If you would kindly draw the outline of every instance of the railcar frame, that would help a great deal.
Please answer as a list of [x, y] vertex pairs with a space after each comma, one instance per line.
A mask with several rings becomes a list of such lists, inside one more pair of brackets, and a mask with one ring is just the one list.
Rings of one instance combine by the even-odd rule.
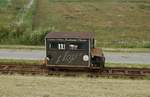
[[101, 49], [95, 48], [95, 41], [94, 34], [90, 32], [51, 32], [47, 34], [45, 39], [46, 53], [46, 66], [53, 66], [58, 67], [62, 66], [75, 67], [104, 67], [105, 59], [105, 58]]

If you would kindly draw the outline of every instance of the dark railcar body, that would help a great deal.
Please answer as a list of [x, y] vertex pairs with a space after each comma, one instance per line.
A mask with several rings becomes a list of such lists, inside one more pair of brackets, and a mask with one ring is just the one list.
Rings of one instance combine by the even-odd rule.
[[[50, 65], [67, 65], [71, 66], [72, 65], [79, 66], [83, 65], [81, 66], [88, 66], [89, 64], [89, 62], [83, 60], [83, 56], [85, 55], [89, 56], [89, 51], [88, 47], [89, 45], [88, 40], [83, 40], [85, 41], [81, 40], [79, 41], [75, 39], [60, 39], [62, 40], [58, 39], [49, 39], [45, 40], [47, 41], [47, 51], [46, 49], [47, 53], [46, 54], [49, 60], [48, 63]], [[79, 45], [82, 47], [76, 47], [74, 46], [79, 46]], [[57, 46], [54, 46], [55, 45]]]
[[65, 66], [82, 67], [90, 67], [92, 63], [94, 63], [95, 58], [94, 57], [92, 61], [92, 58], [91, 49], [95, 48], [94, 47], [94, 37], [93, 33], [79, 32], [51, 32], [47, 34], [45, 42], [46, 42], [46, 60], [47, 66]]

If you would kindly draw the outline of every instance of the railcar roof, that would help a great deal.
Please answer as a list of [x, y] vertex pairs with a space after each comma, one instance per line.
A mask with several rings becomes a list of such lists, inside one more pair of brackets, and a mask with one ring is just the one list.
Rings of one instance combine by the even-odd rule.
[[90, 32], [49, 32], [46, 36], [46, 38], [74, 38], [87, 39], [93, 39], [94, 37], [94, 33]]

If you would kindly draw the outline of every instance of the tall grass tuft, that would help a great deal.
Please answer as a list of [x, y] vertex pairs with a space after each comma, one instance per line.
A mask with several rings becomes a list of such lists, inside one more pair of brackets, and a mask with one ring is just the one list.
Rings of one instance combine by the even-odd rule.
[[[30, 30], [22, 32], [22, 30], [17, 30], [15, 29], [14, 31], [10, 29], [4, 28], [2, 29], [0, 29], [0, 44], [15, 44], [30, 45], [44, 45], [44, 40], [47, 33], [51, 31], [51, 28], [44, 29], [40, 30], [36, 30], [34, 31]], [[20, 29], [22, 29], [21, 27]]]
[[[7, 18], [5, 19], [9, 21], [6, 21], [4, 20], [5, 18], [1, 19], [1, 14], [3, 15], [1, 12], [0, 15], [0, 44], [16, 44], [33, 45], [40, 45], [44, 44], [44, 38], [48, 31], [51, 31], [51, 27], [47, 27], [43, 29], [44, 28], [40, 29], [41, 28], [35, 29], [33, 31], [33, 27], [32, 23], [33, 19], [33, 15], [35, 14], [36, 6], [36, 0], [33, 0], [32, 6], [31, 4], [30, 6], [31, 0], [11, 0], [10, 3], [10, 8], [7, 8], [7, 10], [5, 10], [2, 12], [9, 16], [5, 17]], [[5, 2], [6, 0], [2, 1], [4, 2], [0, 1], [0, 8], [4, 6], [4, 4], [7, 5], [7, 2]], [[10, 18], [10, 20], [7, 19]]]

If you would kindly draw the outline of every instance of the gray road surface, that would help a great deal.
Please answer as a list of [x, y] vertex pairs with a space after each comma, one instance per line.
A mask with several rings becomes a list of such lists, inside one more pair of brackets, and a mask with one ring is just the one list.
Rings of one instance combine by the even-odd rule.
[[[128, 63], [135, 64], [133, 63], [142, 64], [150, 64], [150, 53], [128, 53], [112, 52], [105, 52], [106, 62], [117, 63]], [[20, 59], [35, 60], [42, 60], [45, 56], [45, 51], [43, 50], [12, 50], [0, 49], [0, 59]]]
[[117, 52], [119, 53], [115, 52], [105, 52], [106, 62], [117, 63], [125, 63], [136, 64], [134, 63], [139, 64], [150, 64], [150, 53], [121, 53]]

